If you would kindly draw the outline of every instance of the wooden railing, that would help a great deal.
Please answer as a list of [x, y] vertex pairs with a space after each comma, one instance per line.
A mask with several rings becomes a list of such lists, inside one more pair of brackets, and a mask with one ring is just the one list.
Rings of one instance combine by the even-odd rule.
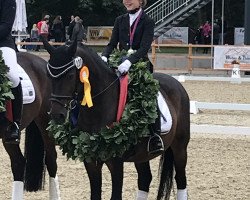
[[[175, 50], [178, 48], [185, 48], [187, 49], [186, 53], [168, 53], [163, 57], [168, 58], [183, 59], [187, 59], [187, 63], [186, 69], [188, 72], [192, 72], [193, 68], [193, 60], [197, 59], [212, 60], [214, 59], [212, 51], [214, 46], [215, 45], [205, 45], [187, 44], [156, 44], [154, 41], [152, 44], [152, 62], [154, 66], [156, 66], [157, 54], [158, 56], [157, 49], [159, 52], [161, 48], [174, 48]], [[200, 49], [202, 48], [209, 48], [209, 53], [202, 55], [196, 55], [193, 53], [196, 49]]]
[[[206, 45], [186, 44], [156, 44], [154, 41], [152, 44], [152, 52], [151, 56], [152, 62], [155, 68], [162, 68], [162, 66], [157, 66], [156, 62], [158, 57], [162, 54], [160, 49], [167, 48], [171, 48], [175, 50], [179, 48], [185, 48], [188, 50], [184, 52], [186, 53], [168, 53], [164, 54], [164, 58], [169, 59], [185, 59], [187, 60], [187, 64], [184, 70], [190, 73], [194, 70], [193, 63], [194, 60], [210, 60], [211, 64], [213, 61], [214, 57], [213, 56], [213, 47], [216, 45]], [[107, 42], [86, 42], [85, 45], [91, 46], [96, 47], [94, 46], [105, 47], [107, 44]], [[43, 43], [41, 42], [16, 42], [17, 45], [43, 45]], [[209, 52], [210, 53], [201, 55], [201, 54], [194, 53], [196, 49], [200, 49], [202, 48], [209, 48]], [[48, 42], [52, 45], [63, 45], [66, 43]], [[212, 70], [212, 64], [211, 65], [206, 67]], [[172, 69], [174, 69], [173, 66]]]

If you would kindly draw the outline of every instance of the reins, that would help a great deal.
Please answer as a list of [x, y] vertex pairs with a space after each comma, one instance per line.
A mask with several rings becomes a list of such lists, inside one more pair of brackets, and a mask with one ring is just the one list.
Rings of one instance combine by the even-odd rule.
[[106, 88], [97, 94], [92, 97], [92, 99], [93, 99], [98, 96], [100, 95], [109, 89], [115, 82], [119, 80], [120, 76], [118, 76], [114, 81], [109, 84]]

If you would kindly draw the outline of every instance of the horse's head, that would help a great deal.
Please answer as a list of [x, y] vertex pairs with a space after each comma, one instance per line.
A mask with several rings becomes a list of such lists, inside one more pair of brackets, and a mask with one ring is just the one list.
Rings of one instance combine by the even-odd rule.
[[74, 102], [77, 90], [77, 82], [78, 80], [77, 76], [79, 72], [77, 64], [74, 56], [76, 52], [77, 46], [77, 41], [73, 42], [70, 46], [64, 45], [57, 48], [50, 45], [47, 41], [43, 41], [45, 49], [47, 50], [50, 55], [50, 58], [47, 65], [48, 76], [52, 79], [52, 84], [51, 105], [51, 109], [50, 113], [52, 119], [59, 123], [64, 122], [68, 111]]

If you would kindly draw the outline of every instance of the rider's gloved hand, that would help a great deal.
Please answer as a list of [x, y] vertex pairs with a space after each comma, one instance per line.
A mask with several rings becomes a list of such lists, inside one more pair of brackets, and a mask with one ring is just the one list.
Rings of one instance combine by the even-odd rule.
[[125, 61], [121, 63], [118, 67], [118, 70], [122, 75], [127, 73], [129, 70], [132, 64], [129, 60], [125, 60]]
[[103, 56], [101, 56], [101, 58], [106, 64], [108, 60], [107, 57]]

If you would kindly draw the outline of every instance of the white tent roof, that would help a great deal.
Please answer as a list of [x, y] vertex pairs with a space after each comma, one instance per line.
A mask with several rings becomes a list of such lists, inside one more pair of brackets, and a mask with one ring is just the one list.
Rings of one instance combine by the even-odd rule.
[[26, 10], [25, 0], [16, 0], [16, 15], [14, 23], [12, 29], [12, 31], [17, 31], [26, 32], [27, 25], [27, 21]]

